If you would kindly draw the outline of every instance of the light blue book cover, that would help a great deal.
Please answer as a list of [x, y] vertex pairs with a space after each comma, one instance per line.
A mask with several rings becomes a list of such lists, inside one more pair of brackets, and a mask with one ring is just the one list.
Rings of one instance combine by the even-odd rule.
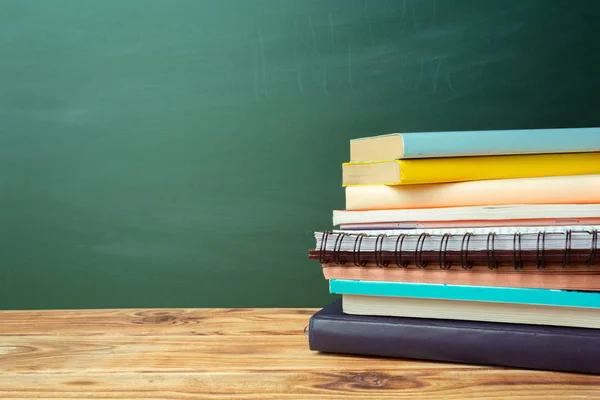
[[600, 292], [591, 292], [541, 289], [498, 287], [469, 286], [436, 284], [361, 281], [355, 280], [339, 280], [333, 279], [329, 281], [331, 294], [341, 294], [398, 297], [487, 302], [496, 302], [535, 305], [572, 307], [600, 308]]
[[425, 132], [401, 133], [403, 145], [403, 159], [418, 158], [472, 156], [525, 154], [563, 153], [582, 152], [600, 152], [600, 128], [565, 128], [561, 129], [496, 130], [469, 131]]

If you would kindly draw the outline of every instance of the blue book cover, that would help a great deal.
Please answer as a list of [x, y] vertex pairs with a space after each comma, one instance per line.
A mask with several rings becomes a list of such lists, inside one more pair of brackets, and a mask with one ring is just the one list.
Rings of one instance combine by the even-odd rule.
[[[402, 150], [398, 158], [406, 159], [415, 158], [454, 157], [502, 155], [567, 153], [580, 152], [600, 152], [600, 128], [565, 128], [563, 129], [539, 129], [505, 130], [462, 131], [428, 132], [394, 133], [402, 138]], [[392, 135], [383, 135], [370, 138], [354, 139], [357, 141], [381, 138]]]
[[518, 304], [571, 307], [600, 308], [600, 292], [593, 292], [558, 290], [522, 288], [470, 286], [456, 285], [415, 283], [362, 281], [354, 280], [341, 280], [333, 279], [329, 281], [331, 294], [342, 294], [399, 297], [486, 302], [497, 302]]

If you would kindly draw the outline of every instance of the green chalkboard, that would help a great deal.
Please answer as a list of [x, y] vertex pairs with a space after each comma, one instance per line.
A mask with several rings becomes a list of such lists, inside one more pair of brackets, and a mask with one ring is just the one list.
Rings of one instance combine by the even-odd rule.
[[536, 0], [251, 0], [0, 0], [0, 308], [190, 307], [321, 306], [332, 299], [317, 263], [306, 260], [315, 230], [331, 228], [331, 210], [344, 206], [340, 164], [348, 159], [350, 138], [399, 131], [417, 131], [599, 126], [600, 1]]

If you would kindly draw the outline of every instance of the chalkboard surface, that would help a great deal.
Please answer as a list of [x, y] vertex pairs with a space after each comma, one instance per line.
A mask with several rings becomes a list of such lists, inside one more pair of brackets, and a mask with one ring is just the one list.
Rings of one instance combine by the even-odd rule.
[[332, 299], [317, 263], [306, 260], [315, 230], [331, 228], [331, 209], [344, 207], [340, 164], [348, 159], [350, 138], [391, 132], [599, 126], [600, 2], [556, 0], [329, 0], [237, 0], [86, 0], [0, 0], [0, 308], [191, 307], [322, 306]]

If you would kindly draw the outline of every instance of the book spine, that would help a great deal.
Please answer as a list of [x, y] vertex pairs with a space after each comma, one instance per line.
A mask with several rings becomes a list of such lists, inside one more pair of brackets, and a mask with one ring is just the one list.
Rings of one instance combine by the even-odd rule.
[[438, 269], [428, 270], [396, 268], [331, 266], [323, 266], [322, 271], [325, 279], [397, 282], [482, 286], [532, 288], [564, 290], [600, 291], [600, 271], [569, 271], [565, 272], [559, 271], [547, 271], [541, 272], [535, 271], [505, 271], [473, 270], [469, 271], [455, 270], [442, 270]]
[[450, 285], [415, 283], [371, 281], [340, 280], [334, 279], [329, 281], [331, 294], [340, 294], [374, 296], [405, 297], [413, 298], [447, 300], [487, 302], [536, 305], [543, 306], [570, 307], [580, 307], [600, 309], [600, 293], [594, 292], [555, 290], [507, 287], [490, 287], [459, 285]]
[[403, 159], [416, 158], [451, 157], [492, 155], [527, 154], [586, 152], [593, 152], [600, 151], [600, 128], [573, 128], [571, 129], [480, 131], [432, 132], [412, 133], [403, 135], [404, 151]]
[[[401, 160], [400, 165], [402, 177], [401, 184], [419, 184], [453, 182], [461, 182], [481, 180], [521, 178], [531, 178], [596, 174], [600, 173], [600, 152], [592, 153], [552, 154], [495, 156], [477, 157], [435, 158], [416, 160]], [[370, 184], [378, 184], [381, 182], [370, 182]]]
[[357, 186], [349, 186], [345, 188], [346, 210], [408, 209], [450, 207], [526, 204], [591, 204], [600, 203], [600, 175], [581, 175], [577, 176], [529, 178], [488, 180], [424, 185], [389, 186], [383, 185]]
[[482, 324], [478, 326], [473, 324], [443, 323], [423, 319], [421, 323], [402, 323], [402, 318], [381, 318], [381, 323], [376, 322], [378, 318], [328, 318], [317, 314], [310, 319], [309, 328], [309, 346], [311, 350], [332, 353], [377, 356], [486, 365], [586, 373], [600, 373], [598, 337], [572, 334], [562, 333], [560, 328], [554, 333], [533, 329], [503, 329], [507, 324]]

